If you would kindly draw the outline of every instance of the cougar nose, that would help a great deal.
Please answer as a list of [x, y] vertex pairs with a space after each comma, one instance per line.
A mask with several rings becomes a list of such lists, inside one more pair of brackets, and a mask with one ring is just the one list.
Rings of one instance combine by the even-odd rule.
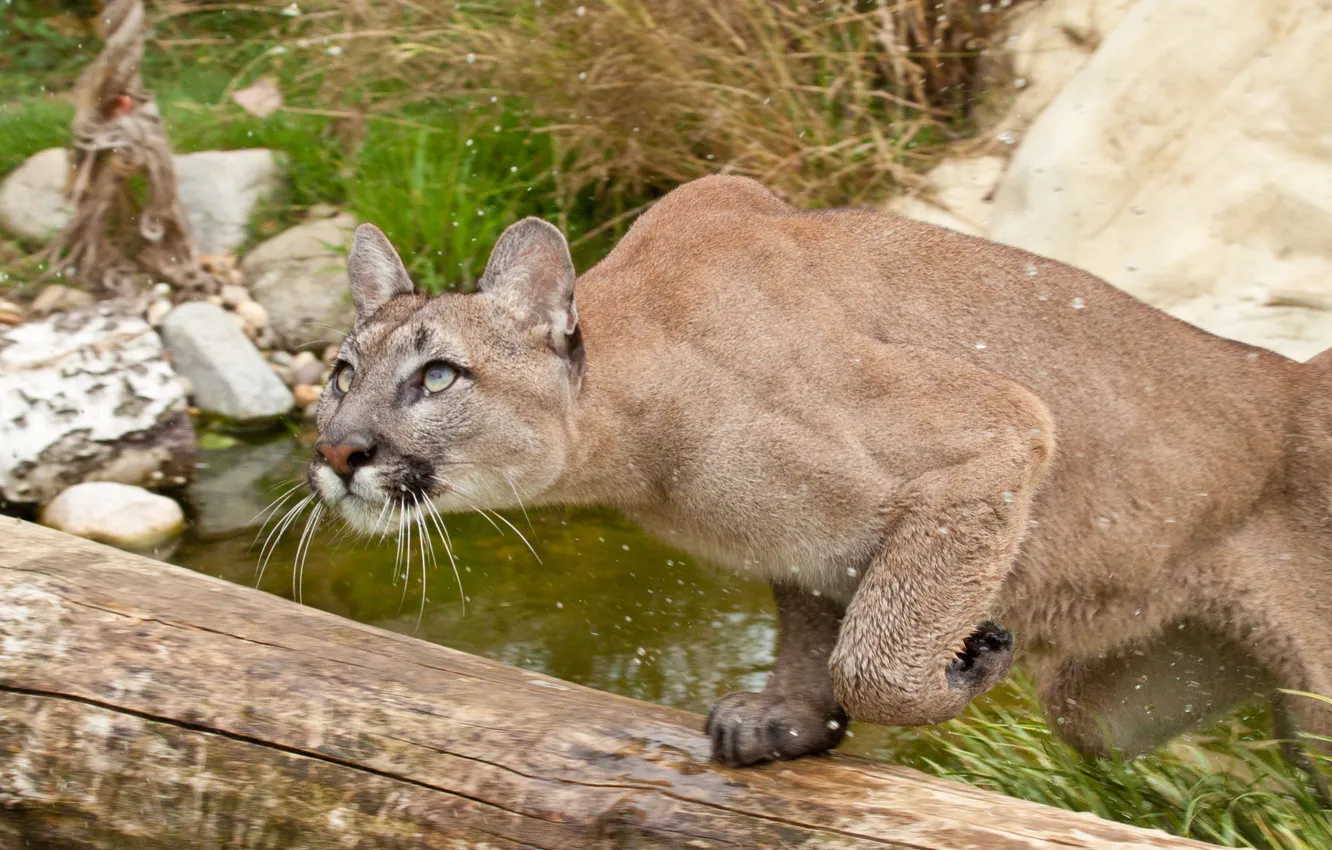
[[350, 478], [356, 470], [370, 463], [375, 453], [375, 448], [369, 441], [361, 438], [351, 438], [340, 444], [332, 445], [317, 443], [316, 448], [326, 459], [334, 471], [344, 478]]

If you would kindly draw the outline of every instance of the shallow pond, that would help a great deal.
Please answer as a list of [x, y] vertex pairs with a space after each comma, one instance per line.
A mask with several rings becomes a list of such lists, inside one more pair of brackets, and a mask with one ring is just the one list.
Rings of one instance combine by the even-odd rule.
[[[458, 571], [456, 579], [443, 546], [435, 544], [436, 565], [427, 570], [423, 602], [420, 537], [413, 535], [410, 579], [394, 574], [399, 555], [393, 532], [384, 540], [364, 540], [326, 524], [310, 541], [302, 575], [293, 574], [304, 519], [286, 528], [260, 576], [260, 552], [277, 523], [261, 528], [264, 508], [300, 480], [313, 433], [201, 450], [199, 478], [189, 491], [190, 532], [167, 560], [204, 573], [261, 589], [332, 613], [606, 691], [704, 713], [715, 699], [735, 689], [761, 689], [775, 649], [775, 612], [767, 586], [701, 564], [650, 537], [611, 511], [572, 509], [509, 513], [506, 518], [530, 541], [532, 551], [513, 529], [474, 514], [446, 517]], [[856, 725], [843, 749], [884, 757], [922, 755], [912, 734]]]

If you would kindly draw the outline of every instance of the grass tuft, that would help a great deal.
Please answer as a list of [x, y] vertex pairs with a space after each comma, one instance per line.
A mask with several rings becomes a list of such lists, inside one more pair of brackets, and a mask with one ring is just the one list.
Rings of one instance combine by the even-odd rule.
[[978, 701], [958, 720], [917, 731], [909, 752], [899, 754], [899, 759], [925, 771], [1023, 799], [1231, 847], [1295, 850], [1332, 847], [1332, 817], [1321, 806], [1309, 781], [1282, 760], [1277, 742], [1271, 740], [1265, 713], [1255, 711], [1235, 717], [1180, 740], [1162, 750], [1128, 761], [1085, 759], [1060, 742], [1043, 720], [1030, 683], [1019, 676], [997, 698]]

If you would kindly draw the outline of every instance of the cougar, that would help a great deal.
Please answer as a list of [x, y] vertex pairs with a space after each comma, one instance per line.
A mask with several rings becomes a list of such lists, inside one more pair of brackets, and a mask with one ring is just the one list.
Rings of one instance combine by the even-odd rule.
[[801, 756], [837, 747], [850, 720], [901, 726], [944, 722], [1002, 679], [1018, 654], [1033, 673], [1055, 731], [1090, 755], [1137, 755], [1252, 696], [1268, 697], [1305, 732], [1332, 735], [1332, 710], [1286, 689], [1332, 695], [1332, 354], [1305, 364], [1189, 326], [1082, 271], [1030, 253], [897, 216], [862, 210], [799, 211], [749, 179], [714, 176], [680, 186], [640, 217], [604, 260], [577, 279], [564, 236], [535, 217], [512, 224], [497, 241], [475, 293], [418, 294], [389, 240], [370, 223], [358, 227], [348, 259], [356, 315], [316, 414], [320, 435], [307, 477], [325, 506], [365, 533], [426, 501], [441, 513], [547, 504], [609, 506], [693, 556], [771, 582], [778, 618], [777, 658], [763, 691], [722, 697], [705, 722], [715, 758], [735, 766]]

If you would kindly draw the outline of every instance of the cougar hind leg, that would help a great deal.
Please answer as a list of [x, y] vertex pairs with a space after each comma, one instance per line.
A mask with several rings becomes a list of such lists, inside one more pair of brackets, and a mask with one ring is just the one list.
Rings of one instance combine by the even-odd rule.
[[1106, 655], [1067, 662], [1043, 680], [1039, 699], [1058, 737], [1086, 756], [1105, 758], [1133, 758], [1245, 702], [1266, 698], [1272, 691], [1272, 679], [1254, 657], [1221, 632], [1193, 621], [1171, 626], [1151, 640], [1122, 647]]

